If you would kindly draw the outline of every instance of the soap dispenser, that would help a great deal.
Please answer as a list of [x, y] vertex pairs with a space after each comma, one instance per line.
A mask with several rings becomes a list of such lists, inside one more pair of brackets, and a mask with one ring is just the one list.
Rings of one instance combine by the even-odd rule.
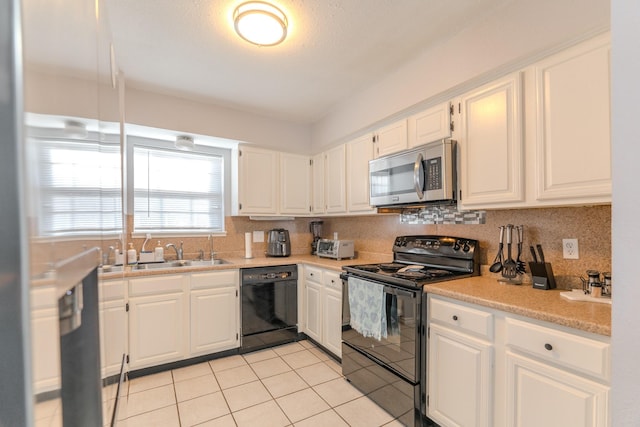
[[164, 262], [164, 248], [161, 246], [160, 241], [158, 241], [154, 251], [154, 261], [157, 262]]
[[129, 243], [129, 248], [127, 251], [127, 263], [131, 265], [132, 264], [136, 264], [137, 262], [137, 255], [136, 251], [133, 246], [133, 243]]
[[122, 250], [120, 247], [119, 242], [116, 242], [115, 253], [115, 258], [114, 265], [123, 265], [124, 263], [124, 255]]

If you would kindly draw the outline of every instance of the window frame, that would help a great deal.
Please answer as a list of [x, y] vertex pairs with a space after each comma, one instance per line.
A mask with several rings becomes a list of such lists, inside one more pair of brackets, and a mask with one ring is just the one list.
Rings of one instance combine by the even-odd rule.
[[232, 148], [220, 147], [198, 144], [190, 152], [198, 154], [222, 157], [223, 177], [222, 176], [223, 185], [222, 230], [188, 230], [172, 229], [136, 230], [135, 223], [134, 149], [134, 147], [157, 149], [181, 153], [182, 151], [174, 147], [174, 140], [159, 139], [163, 138], [172, 138], [175, 132], [167, 131], [159, 137], [152, 137], [128, 134], [126, 138], [126, 193], [125, 210], [127, 217], [131, 216], [131, 236], [135, 238], [144, 237], [148, 234], [165, 237], [197, 236], [206, 235], [226, 236], [226, 230], [225, 219], [231, 211], [232, 173]]

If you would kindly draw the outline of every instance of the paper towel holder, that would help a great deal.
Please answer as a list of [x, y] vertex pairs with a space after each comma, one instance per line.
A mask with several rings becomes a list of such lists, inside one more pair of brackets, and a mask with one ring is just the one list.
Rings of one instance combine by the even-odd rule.
[[253, 237], [251, 232], [245, 232], [245, 259], [251, 259], [253, 258], [252, 253], [252, 247]]

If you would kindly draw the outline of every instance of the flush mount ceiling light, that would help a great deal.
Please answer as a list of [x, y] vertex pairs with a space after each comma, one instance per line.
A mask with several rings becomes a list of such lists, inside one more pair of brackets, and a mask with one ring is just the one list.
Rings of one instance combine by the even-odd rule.
[[271, 4], [261, 1], [250, 1], [241, 4], [235, 10], [233, 16], [235, 29], [239, 36], [251, 43], [261, 46], [273, 46], [279, 44], [286, 38], [288, 25], [287, 18], [281, 10]]
[[195, 145], [194, 142], [193, 138], [189, 136], [177, 136], [176, 138], [175, 147], [181, 150], [188, 151], [189, 151], [193, 150]]

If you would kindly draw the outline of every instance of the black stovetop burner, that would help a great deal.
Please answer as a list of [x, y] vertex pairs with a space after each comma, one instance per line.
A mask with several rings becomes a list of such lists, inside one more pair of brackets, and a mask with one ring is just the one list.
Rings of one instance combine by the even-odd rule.
[[393, 250], [394, 254], [393, 262], [389, 263], [356, 265], [342, 267], [347, 277], [352, 276], [371, 279], [381, 282], [416, 289], [421, 287], [425, 284], [471, 276], [478, 273], [477, 256], [477, 240], [443, 236], [400, 236], [395, 239]]

